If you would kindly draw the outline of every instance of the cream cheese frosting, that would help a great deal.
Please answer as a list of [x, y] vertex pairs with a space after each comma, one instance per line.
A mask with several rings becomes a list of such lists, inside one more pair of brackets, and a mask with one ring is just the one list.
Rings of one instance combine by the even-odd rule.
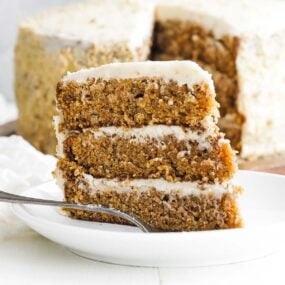
[[[206, 0], [160, 0], [156, 9], [156, 20], [178, 20], [195, 22], [212, 31], [217, 38], [221, 37], [227, 34], [239, 36], [251, 34], [266, 35], [271, 35], [281, 30], [285, 30], [285, 19], [284, 14], [285, 4], [280, 1], [250, 0], [240, 0], [236, 1], [222, 0], [216, 0], [212, 1]], [[264, 21], [264, 19], [270, 19], [270, 21]]]
[[129, 138], [131, 141], [144, 142], [148, 139], [157, 139], [159, 142], [161, 138], [168, 136], [174, 136], [179, 141], [185, 140], [188, 141], [196, 141], [201, 149], [207, 149], [211, 148], [211, 143], [208, 138], [215, 137], [217, 136], [217, 133], [210, 130], [204, 132], [187, 129], [183, 129], [182, 127], [178, 126], [154, 125], [150, 125], [139, 128], [134, 128], [126, 130], [122, 128], [118, 127], [105, 127], [101, 128], [97, 131], [93, 131], [93, 135], [97, 138], [103, 136], [108, 136], [112, 137], [117, 136], [125, 138]]
[[54, 50], [76, 46], [86, 49], [93, 45], [98, 48], [98, 46], [112, 46], [119, 43], [124, 43], [133, 51], [141, 46], [146, 41], [150, 42], [154, 18], [154, 11], [153, 4], [145, 1], [137, 0], [103, 0], [94, 0], [55, 9], [42, 13], [35, 17], [25, 20], [20, 24], [21, 28], [26, 28], [43, 37], [44, 46], [50, 50]]
[[138, 128], [125, 129], [121, 127], [113, 127], [115, 126], [107, 127], [102, 127], [97, 131], [93, 131], [94, 137], [118, 135], [119, 136], [129, 138], [133, 138], [138, 140], [142, 139], [143, 141], [146, 137], [151, 138], [159, 138], [171, 135], [173, 135], [179, 140], [201, 140], [205, 141], [207, 137], [212, 136], [216, 136], [216, 133], [209, 131], [204, 132], [191, 130], [189, 129], [185, 129], [179, 126], [155, 125], [150, 125]]
[[[96, 138], [104, 136], [113, 138], [117, 136], [127, 138], [133, 141], [140, 142], [144, 142], [148, 139], [157, 139], [159, 143], [162, 138], [168, 136], [175, 136], [178, 141], [187, 140], [185, 141], [197, 142], [199, 147], [202, 149], [211, 149], [211, 139], [217, 138], [218, 134], [217, 128], [213, 121], [208, 119], [203, 121], [206, 131], [197, 130], [193, 130], [185, 128], [178, 126], [154, 125], [150, 125], [137, 128], [132, 128], [128, 129], [121, 127], [109, 126], [111, 127], [102, 127], [95, 131], [88, 128], [82, 131], [91, 131], [92, 135]], [[57, 147], [57, 153], [58, 157], [64, 156], [63, 147], [64, 140], [68, 137], [69, 133], [68, 131], [64, 131], [60, 132], [58, 127], [61, 121], [60, 116], [54, 116], [54, 125], [57, 138], [58, 142]], [[221, 144], [229, 144], [230, 142], [221, 135], [218, 142]], [[205, 124], [209, 124], [208, 126]]]
[[115, 191], [120, 193], [125, 192], [130, 192], [135, 191], [138, 193], [140, 193], [154, 189], [157, 191], [175, 195], [183, 196], [190, 195], [212, 194], [216, 196], [220, 196], [225, 193], [229, 193], [233, 194], [235, 188], [230, 181], [223, 183], [212, 184], [197, 182], [169, 182], [161, 178], [155, 179], [140, 179], [126, 180], [120, 181], [116, 179], [96, 178], [88, 174], [83, 174], [85, 180], [88, 185], [91, 192]]
[[80, 83], [92, 78], [101, 78], [107, 80], [114, 79], [112, 78], [121, 79], [136, 78], [149, 77], [147, 78], [155, 77], [164, 79], [166, 81], [174, 81], [181, 85], [187, 84], [190, 89], [195, 85], [204, 83], [208, 85], [211, 91], [212, 96], [215, 96], [214, 85], [210, 74], [202, 69], [199, 65], [191, 61], [187, 60], [185, 61], [155, 61], [137, 62], [117, 63], [113, 63], [90, 69], [84, 69], [74, 73], [70, 73], [61, 80], [64, 82], [75, 81]]

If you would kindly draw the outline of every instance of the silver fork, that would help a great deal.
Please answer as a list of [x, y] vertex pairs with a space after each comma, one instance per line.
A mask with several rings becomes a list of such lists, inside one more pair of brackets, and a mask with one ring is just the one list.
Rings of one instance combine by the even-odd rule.
[[6, 202], [20, 204], [42, 205], [43, 206], [52, 206], [64, 208], [76, 209], [88, 211], [93, 211], [95, 212], [109, 214], [113, 216], [122, 218], [129, 222], [133, 225], [137, 227], [142, 231], [146, 233], [151, 232], [158, 232], [158, 230], [154, 229], [137, 217], [133, 215], [126, 213], [116, 209], [105, 207], [100, 205], [88, 204], [88, 205], [68, 203], [63, 201], [48, 200], [28, 197], [13, 194], [2, 191], [0, 191], [0, 202]]

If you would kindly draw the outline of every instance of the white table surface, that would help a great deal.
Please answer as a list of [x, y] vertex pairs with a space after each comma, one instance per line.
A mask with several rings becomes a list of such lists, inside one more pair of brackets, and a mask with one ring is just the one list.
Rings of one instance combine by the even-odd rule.
[[272, 284], [277, 285], [285, 284], [285, 277], [284, 273], [285, 265], [285, 249], [278, 253], [256, 260], [243, 263], [218, 266], [194, 268], [153, 268], [131, 267], [108, 264], [88, 260], [77, 256], [60, 246], [38, 235], [37, 233], [31, 231], [20, 234], [16, 237], [4, 240], [0, 244], [0, 284], [6, 285], [19, 284], [23, 285], [46, 284], [66, 284], [70, 285], [87, 284], [133, 284], [137, 285], [144, 284], [166, 285], [175, 284], [217, 284], [221, 285], [225, 284], [229, 285], [242, 284]]

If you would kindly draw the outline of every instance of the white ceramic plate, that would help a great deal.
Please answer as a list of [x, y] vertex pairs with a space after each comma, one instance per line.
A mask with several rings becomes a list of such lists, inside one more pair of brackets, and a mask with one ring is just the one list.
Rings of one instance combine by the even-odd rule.
[[[175, 233], [154, 233], [146, 234], [133, 227], [92, 222], [74, 220], [62, 215], [59, 209], [45, 206], [30, 206], [12, 205], [13, 209], [16, 215], [32, 228], [47, 238], [68, 248], [79, 255], [105, 262], [128, 265], [170, 267], [201, 266], [234, 263], [262, 257], [279, 250], [284, 242], [285, 234], [285, 176], [274, 175], [241, 170], [236, 177], [236, 183], [245, 187], [245, 193], [240, 200], [241, 208], [245, 221], [245, 227], [241, 229]], [[49, 199], [62, 199], [62, 193], [53, 181], [36, 187], [24, 193], [27, 196]]]

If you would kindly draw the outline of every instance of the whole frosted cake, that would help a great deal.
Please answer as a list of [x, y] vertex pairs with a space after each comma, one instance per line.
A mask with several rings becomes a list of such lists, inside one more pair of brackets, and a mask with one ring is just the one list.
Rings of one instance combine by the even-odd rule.
[[[116, 63], [68, 74], [57, 86], [57, 106], [59, 115], [55, 119], [58, 142], [57, 150], [59, 159], [56, 172], [57, 180], [64, 191], [66, 200], [73, 203], [98, 204], [116, 208], [136, 215], [157, 229], [172, 231], [218, 229], [241, 227], [241, 221], [236, 200], [240, 192], [240, 188], [232, 184], [231, 180], [236, 170], [235, 153], [216, 125], [218, 113], [213, 82], [209, 74], [201, 69], [198, 65], [190, 61], [180, 61], [153, 62]], [[125, 223], [125, 221], [108, 215], [74, 210], [67, 210], [70, 216], [81, 219], [108, 222]]]
[[221, 118], [218, 123], [221, 129], [242, 158], [249, 158], [285, 152], [285, 72], [283, 67], [285, 60], [285, 21], [284, 12], [285, 4], [281, 1], [229, 0], [212, 0], [162, 1], [154, 6], [145, 1], [133, 0], [94, 0], [87, 3], [83, 3], [51, 11], [21, 23], [16, 51], [16, 93], [20, 114], [18, 132], [40, 149], [47, 152], [55, 153], [55, 141], [52, 124], [52, 117], [55, 113], [55, 85], [66, 72], [118, 61], [159, 60], [193, 60], [213, 75], [218, 101], [220, 105]]

